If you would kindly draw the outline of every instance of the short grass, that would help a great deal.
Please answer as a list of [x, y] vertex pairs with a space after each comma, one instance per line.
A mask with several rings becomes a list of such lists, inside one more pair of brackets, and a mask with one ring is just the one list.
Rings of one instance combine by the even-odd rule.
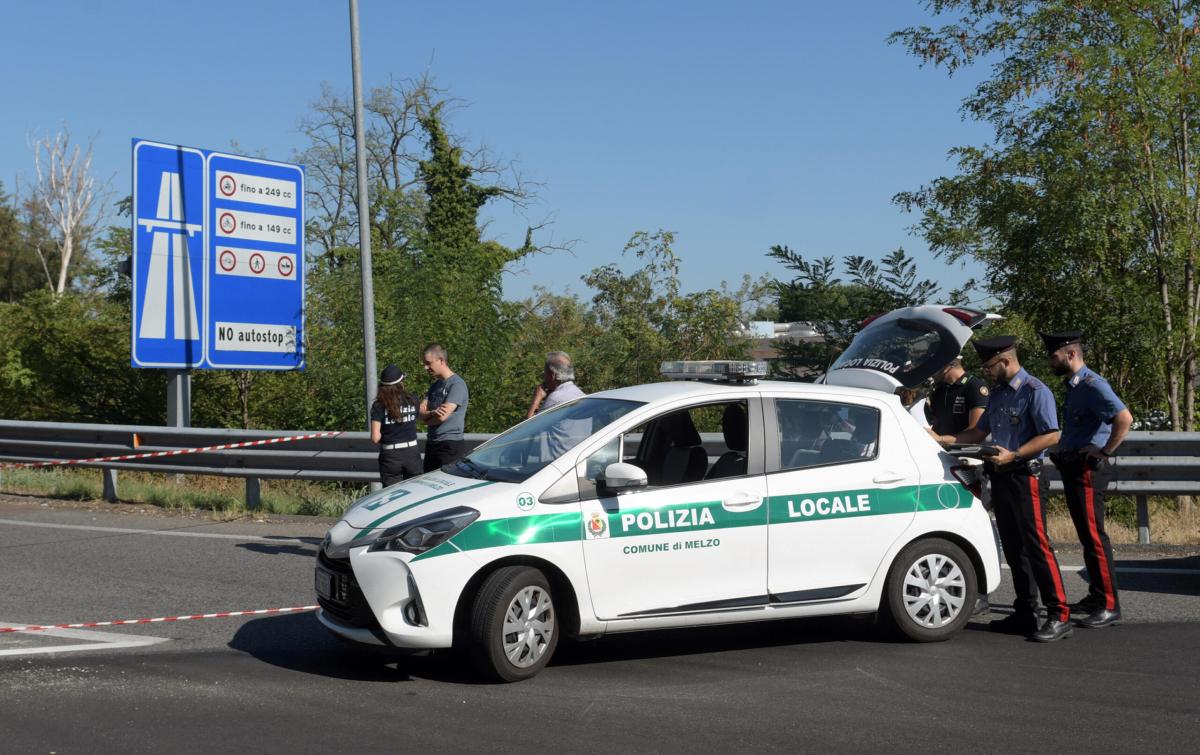
[[[222, 516], [248, 514], [245, 502], [245, 479], [209, 476], [122, 472], [118, 473], [117, 493], [121, 502], [145, 504], [180, 511], [209, 511]], [[325, 482], [263, 479], [261, 483], [261, 512], [338, 518], [352, 502], [367, 492], [367, 486]], [[75, 500], [96, 500], [102, 497], [102, 479], [100, 470], [51, 468], [47, 469], [12, 469], [0, 471], [0, 492], [39, 495], [53, 498]]]
[[[1200, 544], [1200, 506], [1181, 507], [1176, 498], [1162, 497], [1148, 498], [1148, 508], [1150, 516], [1150, 543], [1169, 545], [1189, 545]], [[1113, 496], [1106, 501], [1105, 527], [1113, 544], [1130, 544], [1138, 542], [1138, 531], [1136, 514], [1136, 501], [1133, 497]], [[1051, 498], [1047, 513], [1048, 530], [1052, 541], [1059, 543], [1078, 542], [1078, 537], [1063, 498]]]

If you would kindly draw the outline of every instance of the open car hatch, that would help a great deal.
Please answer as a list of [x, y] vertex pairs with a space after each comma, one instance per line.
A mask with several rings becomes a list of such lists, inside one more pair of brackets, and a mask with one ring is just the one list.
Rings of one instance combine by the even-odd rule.
[[974, 328], [987, 322], [1000, 319], [999, 315], [966, 308], [935, 305], [924, 305], [897, 309], [869, 320], [854, 338], [850, 345], [834, 363], [823, 380], [828, 384], [873, 389], [893, 394], [897, 389], [914, 387], [935, 374], [958, 356], [971, 338]]

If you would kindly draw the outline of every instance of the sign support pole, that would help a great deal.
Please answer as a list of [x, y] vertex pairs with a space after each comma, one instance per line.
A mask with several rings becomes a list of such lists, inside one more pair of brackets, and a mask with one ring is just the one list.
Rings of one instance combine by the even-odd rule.
[[167, 401], [167, 425], [174, 427], [191, 427], [191, 375], [189, 370], [168, 370]]
[[370, 409], [375, 397], [376, 365], [376, 355], [371, 246], [366, 153], [361, 74], [358, 11], [358, 0], [349, 0], [351, 35], [354, 114], [357, 171], [358, 215], [361, 266], [366, 411], [365, 418], [366, 429], [370, 432]]

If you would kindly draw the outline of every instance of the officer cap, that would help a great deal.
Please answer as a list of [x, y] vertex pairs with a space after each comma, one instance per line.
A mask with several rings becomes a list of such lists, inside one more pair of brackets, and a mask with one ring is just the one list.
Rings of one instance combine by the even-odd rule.
[[1039, 333], [1042, 339], [1047, 353], [1051, 353], [1067, 345], [1081, 343], [1083, 335], [1081, 331], [1064, 331], [1055, 333]]
[[405, 380], [406, 374], [394, 364], [390, 364], [385, 367], [380, 376], [380, 385], [395, 385]]
[[1016, 344], [1016, 336], [1003, 335], [989, 338], [973, 340], [972, 343], [981, 361], [985, 364], [998, 354], [1009, 350], [1015, 348]]

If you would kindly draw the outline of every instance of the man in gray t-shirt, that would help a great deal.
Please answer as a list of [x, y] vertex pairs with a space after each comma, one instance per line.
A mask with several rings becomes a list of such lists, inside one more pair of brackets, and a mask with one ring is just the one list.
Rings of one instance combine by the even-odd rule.
[[424, 470], [428, 472], [455, 461], [463, 455], [466, 410], [469, 398], [468, 388], [464, 380], [448, 367], [446, 349], [440, 344], [432, 343], [423, 350], [423, 365], [434, 380], [419, 408], [418, 418], [426, 424], [428, 432], [424, 458]]

